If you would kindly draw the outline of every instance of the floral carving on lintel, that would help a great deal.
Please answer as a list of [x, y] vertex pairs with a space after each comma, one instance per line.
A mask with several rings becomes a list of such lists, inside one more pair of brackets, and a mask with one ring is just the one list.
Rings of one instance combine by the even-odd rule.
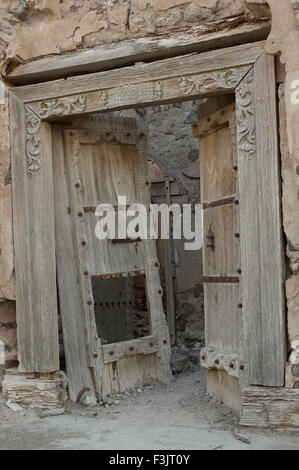
[[243, 151], [250, 154], [255, 154], [256, 150], [256, 136], [255, 117], [253, 99], [253, 73], [250, 73], [242, 82], [236, 91], [237, 108], [236, 112], [237, 118], [237, 132], [238, 146], [239, 150]]
[[212, 72], [208, 74], [203, 74], [199, 76], [183, 77], [179, 79], [180, 83], [179, 87], [181, 92], [185, 95], [190, 95], [197, 92], [200, 93], [210, 89], [212, 90], [220, 88], [229, 89], [234, 89], [238, 82], [240, 78], [238, 73], [234, 70], [228, 70], [223, 72]]
[[71, 114], [84, 112], [86, 108], [86, 96], [82, 95], [77, 96], [69, 98], [54, 99], [56, 100], [50, 101], [40, 102], [38, 106], [36, 111], [42, 120], [50, 117], [65, 115], [69, 115]]
[[106, 91], [102, 91], [101, 93], [100, 91], [100, 102], [104, 105], [102, 106], [106, 107], [108, 103], [108, 93]]
[[26, 151], [27, 167], [27, 171], [28, 175], [31, 175], [38, 171], [41, 167], [40, 154], [41, 156], [41, 139], [40, 128], [41, 122], [39, 118], [31, 111], [27, 110], [26, 115]]

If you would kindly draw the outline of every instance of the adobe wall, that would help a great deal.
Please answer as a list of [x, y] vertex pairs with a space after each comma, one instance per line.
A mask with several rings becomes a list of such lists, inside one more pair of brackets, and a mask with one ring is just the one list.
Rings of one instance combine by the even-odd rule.
[[[204, 37], [211, 33], [225, 33], [245, 25], [251, 26], [268, 24], [270, 16], [270, 5], [273, 15], [273, 30], [266, 49], [271, 53], [283, 53], [282, 60], [286, 65], [287, 75], [284, 90], [280, 90], [281, 101], [280, 106], [281, 127], [286, 123], [285, 129], [281, 128], [282, 140], [283, 214], [284, 226], [287, 242], [287, 253], [289, 261], [286, 289], [288, 312], [288, 326], [290, 342], [290, 360], [287, 370], [287, 385], [291, 387], [298, 386], [296, 377], [299, 361], [299, 320], [299, 218], [295, 209], [298, 205], [299, 191], [299, 144], [296, 130], [299, 126], [299, 106], [290, 106], [291, 81], [299, 77], [299, 59], [298, 48], [293, 45], [299, 43], [298, 24], [295, 19], [299, 17], [299, 0], [293, 0], [206, 0], [130, 0], [126, 1], [114, 0], [101, 1], [97, 0], [2, 0], [0, 4], [0, 70], [4, 81], [6, 70], [15, 63], [29, 61], [40, 57], [57, 54], [62, 54], [103, 44], [144, 37], [151, 38], [180, 38], [191, 39]], [[12, 230], [12, 217], [7, 92], [5, 86], [0, 82], [0, 282], [0, 299], [14, 300], [14, 284]], [[0, 338], [3, 342], [3, 322], [1, 318], [11, 317], [11, 303], [0, 302]], [[14, 326], [14, 321], [9, 321], [10, 326]]]

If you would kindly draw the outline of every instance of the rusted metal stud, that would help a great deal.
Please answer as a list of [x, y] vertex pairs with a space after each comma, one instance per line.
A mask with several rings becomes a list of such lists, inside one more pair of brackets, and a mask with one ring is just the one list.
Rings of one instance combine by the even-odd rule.
[[144, 133], [140, 133], [139, 136], [141, 138], [142, 138], [146, 135]]
[[88, 271], [86, 269], [84, 272], [85, 277], [86, 276], [88, 275]]
[[75, 187], [78, 188], [80, 187], [80, 183], [75, 183]]
[[153, 347], [154, 343], [153, 345], [153, 342], [150, 342], [149, 345], [151, 347]]
[[80, 210], [80, 212], [78, 212], [78, 216], [81, 217], [83, 216], [83, 214]]
[[238, 170], [238, 166], [236, 165], [234, 165], [233, 168], [234, 171], [237, 171]]
[[97, 352], [96, 354], [95, 352], [93, 355], [94, 358], [97, 358], [98, 356]]
[[230, 362], [229, 365], [229, 366], [232, 370], [235, 366], [233, 362]]
[[87, 303], [88, 305], [92, 305], [93, 303], [93, 301], [92, 300], [88, 300]]
[[114, 351], [109, 351], [109, 355], [111, 356], [114, 355]]
[[159, 289], [158, 292], [160, 295], [162, 293], [161, 289]]
[[238, 308], [242, 308], [243, 306], [242, 302], [241, 304], [240, 302], [238, 305]]
[[219, 359], [216, 359], [215, 362], [216, 365], [219, 365]]
[[147, 179], [145, 184], [148, 185], [146, 186], [150, 185], [150, 183]]
[[132, 347], [131, 345], [129, 348], [129, 351], [133, 351], [134, 349], [133, 345]]
[[242, 271], [240, 267], [238, 270], [237, 268], [237, 273], [240, 274], [242, 273]]
[[238, 238], [240, 238], [240, 233], [235, 233], [235, 237]]
[[167, 340], [165, 338], [163, 341], [163, 344], [167, 344]]
[[86, 241], [84, 240], [82, 240], [81, 243], [82, 246], [85, 246], [86, 245]]
[[235, 205], [239, 205], [239, 201], [237, 198], [234, 202]]
[[159, 267], [159, 263], [157, 262], [155, 262], [155, 267]]
[[239, 370], [244, 370], [244, 365], [242, 363], [239, 368], [241, 369]]
[[203, 354], [201, 357], [201, 358], [203, 361], [206, 360], [206, 356]]

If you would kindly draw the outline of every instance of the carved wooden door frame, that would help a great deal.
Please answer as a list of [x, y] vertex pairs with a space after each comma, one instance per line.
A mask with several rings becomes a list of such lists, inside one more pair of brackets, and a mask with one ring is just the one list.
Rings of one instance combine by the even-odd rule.
[[244, 383], [282, 386], [284, 382], [284, 371], [286, 342], [285, 335], [282, 247], [279, 181], [279, 161], [277, 137], [276, 88], [274, 58], [264, 52], [264, 42], [207, 52], [106, 71], [10, 89], [10, 116], [12, 155], [14, 229], [18, 334], [18, 348], [21, 372], [51, 372], [59, 369], [56, 292], [55, 242], [52, 171], [51, 120], [70, 116], [197, 99], [225, 93], [236, 93], [236, 102], [240, 197], [242, 269], [241, 275], [243, 332], [240, 343], [242, 353], [238, 369]]

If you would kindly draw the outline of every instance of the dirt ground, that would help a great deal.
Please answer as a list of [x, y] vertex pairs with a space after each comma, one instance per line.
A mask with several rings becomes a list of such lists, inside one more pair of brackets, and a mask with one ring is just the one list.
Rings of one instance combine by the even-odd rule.
[[[199, 449], [206, 450], [227, 449], [241, 449], [245, 450], [260, 449], [299, 450], [299, 432], [286, 432], [243, 428], [239, 426], [239, 420], [236, 414], [223, 405], [219, 404], [205, 393], [204, 371], [198, 370], [192, 372], [186, 372], [174, 377], [169, 385], [156, 384], [135, 390], [115, 399], [108, 400], [110, 404], [100, 404], [95, 407], [85, 407], [68, 403], [64, 415], [40, 418], [40, 410], [25, 409], [16, 413], [6, 407], [4, 398], [0, 394], [0, 450], [31, 449], [105, 449], [128, 450], [133, 449], [178, 450]], [[250, 440], [250, 444], [243, 443], [234, 437], [234, 430]]]

